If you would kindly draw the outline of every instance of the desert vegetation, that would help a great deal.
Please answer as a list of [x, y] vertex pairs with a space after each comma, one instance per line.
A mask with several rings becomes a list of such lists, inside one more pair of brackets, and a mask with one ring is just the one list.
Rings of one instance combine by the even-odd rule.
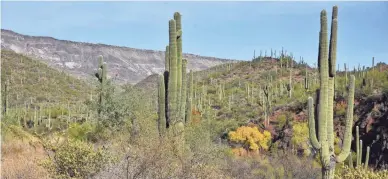
[[83, 80], [54, 69], [38, 60], [11, 51], [1, 50], [1, 57], [1, 177], [5, 179], [22, 178], [153, 178], [157, 179], [172, 178], [299, 178], [350, 178], [388, 178], [388, 128], [388, 65], [382, 62], [375, 63], [374, 56], [367, 60], [373, 65], [352, 70], [345, 63], [342, 71], [339, 66], [342, 62], [336, 58], [339, 14], [338, 6], [333, 6], [330, 32], [328, 28], [326, 10], [320, 12], [319, 50], [317, 65], [309, 66], [301, 56], [299, 61], [285, 49], [262, 51], [250, 61], [242, 61], [226, 63], [201, 71], [187, 70], [188, 59], [182, 58], [185, 34], [180, 12], [176, 12], [168, 23], [169, 41], [166, 46], [164, 73], [151, 75], [147, 80], [150, 85], [140, 82], [136, 85], [117, 85], [106, 74], [110, 69], [103, 56], [97, 58], [98, 68], [90, 79]]

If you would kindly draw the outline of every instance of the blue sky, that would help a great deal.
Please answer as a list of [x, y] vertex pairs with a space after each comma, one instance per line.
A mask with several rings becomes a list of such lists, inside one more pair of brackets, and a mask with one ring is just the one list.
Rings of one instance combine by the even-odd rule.
[[1, 1], [1, 28], [28, 35], [49, 36], [60, 39], [95, 43], [99, 43], [145, 49], [164, 50], [168, 42], [168, 20], [172, 18], [175, 11], [179, 11], [182, 15], [183, 37], [183, 52], [225, 58], [245, 60], [251, 60], [254, 49], [257, 53], [261, 50], [270, 51], [271, 48], [279, 50], [283, 47], [297, 57], [302, 56], [310, 64], [316, 63], [318, 47], [319, 17], [321, 9], [327, 9], [330, 23], [332, 5], [339, 5], [338, 56], [337, 62], [343, 67], [343, 63], [354, 65], [371, 65], [371, 58], [388, 63], [388, 2], [5, 2]]

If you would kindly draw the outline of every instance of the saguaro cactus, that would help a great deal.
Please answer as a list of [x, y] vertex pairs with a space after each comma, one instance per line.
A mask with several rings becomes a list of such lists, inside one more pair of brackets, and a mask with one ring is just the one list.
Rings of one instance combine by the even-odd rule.
[[159, 78], [158, 87], [158, 112], [159, 116], [158, 123], [159, 134], [161, 137], [164, 136], [166, 128], [166, 124], [165, 103], [165, 96], [166, 98], [165, 91], [165, 82], [164, 77], [162, 74]]
[[334, 178], [335, 164], [338, 162], [343, 162], [348, 156], [350, 152], [351, 140], [352, 136], [351, 129], [353, 121], [354, 92], [355, 84], [355, 78], [353, 74], [350, 78], [350, 82], [347, 103], [346, 125], [343, 144], [341, 152], [337, 157], [334, 153], [334, 144], [333, 121], [333, 108], [334, 88], [335, 66], [336, 43], [337, 17], [338, 10], [336, 5], [333, 8], [332, 33], [330, 41], [330, 47], [329, 58], [328, 56], [327, 35], [328, 37], [327, 28], [327, 19], [325, 10], [321, 11], [321, 25], [319, 45], [319, 60], [320, 82], [318, 113], [318, 139], [315, 130], [314, 108], [313, 105], [313, 98], [309, 97], [308, 101], [309, 121], [309, 134], [311, 143], [314, 148], [320, 151], [322, 166], [322, 178], [327, 178], [329, 179]]
[[182, 69], [181, 73], [182, 77], [182, 82], [181, 97], [180, 102], [181, 100], [180, 108], [181, 106], [180, 112], [181, 116], [180, 118], [184, 123], [186, 114], [187, 94], [187, 75], [186, 71], [187, 65], [187, 61], [188, 60], [184, 59], [182, 61]]
[[190, 123], [191, 122], [192, 110], [193, 95], [193, 72], [191, 69], [189, 75], [188, 92], [187, 99], [186, 116], [185, 121], [186, 123]]
[[[181, 16], [179, 12], [175, 12], [174, 14], [174, 18], [176, 25], [176, 48], [177, 52], [176, 56], [177, 60], [177, 72], [178, 70], [177, 77], [177, 99], [178, 113], [181, 114], [182, 107], [181, 109], [182, 104], [181, 100], [182, 96], [182, 54], [182, 39], [181, 20]], [[184, 117], [183, 119], [181, 115], [178, 115], [178, 120], [183, 121]]]
[[3, 105], [4, 105], [2, 110], [3, 110], [5, 115], [7, 115], [8, 111], [8, 106], [9, 100], [8, 95], [9, 91], [8, 87], [9, 89], [9, 80], [6, 80], [4, 86], [4, 98]]
[[[165, 67], [164, 77], [159, 80], [159, 111], [159, 130], [162, 134], [164, 131], [163, 125], [166, 120], [166, 128], [172, 128], [172, 135], [175, 145], [174, 149], [180, 157], [182, 154], [182, 148], [184, 145], [184, 120], [187, 118], [186, 113], [187, 109], [186, 108], [187, 100], [192, 100], [191, 97], [187, 98], [187, 87], [186, 72], [187, 60], [182, 59], [181, 18], [180, 14], [177, 11], [174, 15], [174, 19], [169, 20], [169, 44], [166, 48]], [[163, 117], [163, 111], [165, 111], [165, 117]], [[192, 96], [192, 90], [189, 95]], [[164, 101], [162, 100], [164, 95]]]
[[100, 83], [100, 87], [99, 102], [98, 114], [100, 117], [101, 111], [101, 109], [104, 104], [104, 99], [103, 101], [104, 95], [105, 85], [107, 77], [106, 76], [106, 64], [104, 64], [103, 57], [101, 56], [100, 55], [99, 60], [98, 71], [95, 75]]
[[306, 63], [305, 75], [305, 79], [304, 84], [305, 82], [304, 86], [307, 91], [309, 88], [308, 72], [308, 67]]
[[363, 165], [362, 161], [362, 157], [363, 151], [362, 153], [363, 147], [363, 143], [361, 139], [360, 141], [359, 134], [359, 126], [356, 126], [356, 157], [356, 167], [361, 166], [365, 167], [366, 168], [368, 167], [369, 159], [370, 148], [371, 147], [367, 146], [366, 155], [365, 161]]
[[177, 100], [178, 94], [177, 96], [178, 91], [177, 80], [178, 73], [177, 64], [177, 56], [176, 39], [177, 41], [176, 34], [176, 26], [175, 19], [174, 21], [173, 19], [169, 21], [169, 48], [170, 46], [169, 53], [170, 67], [168, 85], [168, 117], [169, 123], [173, 124], [177, 122]]

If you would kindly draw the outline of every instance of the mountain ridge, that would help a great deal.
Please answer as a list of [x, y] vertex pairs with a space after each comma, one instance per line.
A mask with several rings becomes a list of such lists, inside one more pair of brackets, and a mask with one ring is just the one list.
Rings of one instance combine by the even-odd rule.
[[[34, 36], [21, 34], [8, 29], [1, 29], [1, 48], [9, 50], [38, 59], [47, 63], [52, 67], [68, 72], [73, 75], [83, 78], [91, 78], [97, 69], [97, 57], [101, 54], [108, 65], [108, 74], [115, 82], [122, 83], [128, 83], [135, 84], [150, 75], [155, 74], [161, 74], [164, 70], [164, 51], [145, 49], [139, 49], [122, 46], [110, 45], [101, 43], [79, 42], [67, 40], [62, 40], [47, 36]], [[206, 69], [220, 64], [233, 62], [238, 60], [196, 55], [197, 54], [184, 53], [183, 57], [188, 59], [188, 70], [198, 71]]]

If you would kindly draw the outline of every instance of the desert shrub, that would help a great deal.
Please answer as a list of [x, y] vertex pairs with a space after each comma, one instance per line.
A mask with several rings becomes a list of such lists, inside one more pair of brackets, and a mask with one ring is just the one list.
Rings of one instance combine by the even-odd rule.
[[234, 131], [229, 132], [228, 136], [230, 141], [233, 142], [240, 143], [247, 149], [254, 150], [252, 151], [264, 150], [268, 150], [269, 148], [268, 144], [271, 140], [271, 136], [270, 132], [266, 131], [260, 132], [258, 128], [256, 127], [241, 126]]
[[362, 167], [351, 168], [345, 165], [342, 165], [341, 170], [336, 170], [335, 178], [342, 179], [379, 179], [388, 178], [388, 170], [375, 171], [371, 169]]
[[58, 146], [51, 146], [50, 148], [55, 150], [54, 157], [50, 160], [45, 160], [42, 164], [49, 171], [53, 178], [87, 178], [101, 170], [105, 165], [113, 161], [110, 155], [103, 149], [94, 149], [92, 145], [78, 140], [69, 140]]
[[295, 155], [288, 153], [283, 153], [278, 156], [274, 157], [270, 156], [260, 156], [260, 158], [235, 158], [231, 157], [227, 159], [226, 158], [227, 166], [225, 169], [228, 175], [235, 178], [254, 179], [261, 178], [259, 179], [276, 178], [296, 178], [300, 179], [309, 178], [320, 178], [320, 168], [313, 165], [313, 160], [305, 157], [301, 158]]
[[8, 126], [2, 125], [1, 138], [2, 136], [1, 155], [2, 159], [1, 160], [1, 178], [7, 179], [20, 178], [32, 179], [33, 178], [48, 178], [48, 174], [43, 167], [39, 166], [37, 161], [39, 161], [47, 157], [47, 155], [43, 149], [39, 139], [27, 132], [21, 127], [18, 125], [10, 125]]
[[292, 144], [298, 148], [303, 150], [303, 154], [307, 156], [310, 154], [310, 148], [308, 138], [309, 134], [308, 133], [309, 131], [308, 126], [306, 122], [297, 122], [292, 125], [293, 132], [292, 138], [291, 140]]
[[85, 123], [81, 124], [77, 123], [71, 123], [68, 129], [68, 134], [70, 138], [83, 141], [87, 140], [88, 135], [92, 130], [92, 125], [89, 123]]
[[334, 109], [334, 114], [338, 116], [345, 116], [346, 112], [347, 103], [346, 105], [345, 101], [341, 101], [337, 103], [336, 102]]
[[287, 121], [287, 116], [284, 114], [280, 114], [282, 115], [277, 116], [277, 120], [275, 121], [278, 121], [278, 126], [277, 126], [279, 129], [283, 128]]
[[49, 116], [49, 114], [51, 118], [56, 118], [61, 115], [66, 115], [68, 114], [68, 110], [65, 108], [61, 106], [53, 106], [55, 107], [46, 108], [44, 112], [45, 117], [46, 116]]

